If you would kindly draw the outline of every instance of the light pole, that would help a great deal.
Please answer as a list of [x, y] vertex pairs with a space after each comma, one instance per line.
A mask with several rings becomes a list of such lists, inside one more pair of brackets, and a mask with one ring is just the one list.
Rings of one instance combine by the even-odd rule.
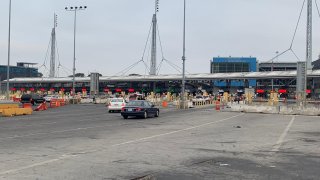
[[77, 11], [80, 10], [84, 10], [88, 7], [86, 6], [82, 6], [78, 7], [77, 6], [73, 7], [65, 7], [65, 10], [68, 11], [73, 11], [74, 13], [74, 45], [73, 62], [73, 75], [72, 88], [72, 92], [73, 102], [74, 104], [75, 90], [75, 75], [76, 67], [75, 69], [76, 53], [76, 23]]
[[11, 42], [11, 0], [9, 0], [9, 21], [8, 36], [8, 55], [7, 70], [7, 81], [6, 92], [7, 100], [9, 100], [10, 99], [9, 94], [9, 90], [10, 82], [9, 84], [10, 74], [10, 58]]
[[[274, 80], [272, 77], [271, 87], [272, 85], [272, 93], [274, 90]], [[272, 60], [271, 70], [273, 73], [274, 69], [274, 60]], [[278, 53], [280, 52], [276, 51], [275, 53], [276, 53], [277, 62], [278, 60]]]
[[186, 19], [186, 0], [184, 0], [184, 15], [183, 32], [183, 53], [182, 60], [183, 64], [182, 81], [182, 90], [181, 95], [183, 106], [184, 110], [185, 108], [185, 59], [186, 61], [185, 53], [186, 49], [185, 48], [185, 35]]

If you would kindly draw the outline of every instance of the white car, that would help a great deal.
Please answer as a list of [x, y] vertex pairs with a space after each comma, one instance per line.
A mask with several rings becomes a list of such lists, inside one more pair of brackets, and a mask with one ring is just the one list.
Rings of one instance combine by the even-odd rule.
[[198, 95], [196, 96], [191, 100], [194, 102], [204, 102], [207, 100], [202, 96]]
[[116, 111], [119, 111], [120, 112], [122, 108], [126, 106], [126, 101], [122, 98], [112, 98], [109, 103], [108, 106], [109, 113]]
[[50, 102], [52, 98], [53, 99], [57, 99], [61, 98], [57, 95], [48, 95], [44, 97], [44, 98], [46, 102]]

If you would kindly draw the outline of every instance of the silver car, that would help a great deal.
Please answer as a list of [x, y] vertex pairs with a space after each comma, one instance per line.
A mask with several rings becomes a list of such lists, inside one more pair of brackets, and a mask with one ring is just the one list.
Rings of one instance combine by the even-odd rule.
[[107, 106], [108, 108], [109, 113], [113, 112], [118, 111], [120, 112], [122, 108], [126, 106], [126, 101], [122, 98], [112, 98]]

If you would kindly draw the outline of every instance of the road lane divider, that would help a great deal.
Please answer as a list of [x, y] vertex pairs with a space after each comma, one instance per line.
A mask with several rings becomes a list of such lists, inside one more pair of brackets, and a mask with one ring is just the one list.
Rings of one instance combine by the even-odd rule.
[[293, 116], [292, 118], [283, 132], [278, 139], [278, 140], [274, 146], [273, 147], [271, 151], [273, 153], [278, 152], [280, 149], [284, 141], [284, 140], [288, 133], [295, 120], [296, 116]]

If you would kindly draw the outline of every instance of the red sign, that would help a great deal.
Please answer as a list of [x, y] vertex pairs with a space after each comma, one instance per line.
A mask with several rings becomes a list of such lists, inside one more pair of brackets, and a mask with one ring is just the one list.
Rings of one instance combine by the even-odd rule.
[[128, 91], [128, 92], [133, 93], [135, 90], [133, 88], [129, 88]]
[[82, 88], [82, 92], [87, 92], [86, 88]]
[[257, 89], [256, 92], [261, 94], [265, 92], [263, 89]]
[[60, 91], [64, 92], [66, 90], [63, 88], [61, 88]]
[[117, 88], [116, 87], [116, 92], [121, 92], [122, 90], [123, 89]]
[[20, 88], [21, 91], [25, 91], [25, 88]]
[[104, 87], [104, 92], [109, 92], [110, 90], [111, 89], [105, 88]]
[[287, 93], [287, 90], [285, 89], [280, 89], [279, 88], [278, 93]]
[[16, 88], [11, 88], [11, 91], [16, 91]]
[[40, 91], [44, 92], [46, 90], [44, 88], [40, 88]]
[[306, 91], [307, 94], [310, 94], [311, 92], [310, 88], [309, 90], [308, 88]]
[[50, 88], [50, 91], [55, 91], [55, 89], [54, 88]]
[[33, 88], [28, 89], [32, 92], [36, 89]]

